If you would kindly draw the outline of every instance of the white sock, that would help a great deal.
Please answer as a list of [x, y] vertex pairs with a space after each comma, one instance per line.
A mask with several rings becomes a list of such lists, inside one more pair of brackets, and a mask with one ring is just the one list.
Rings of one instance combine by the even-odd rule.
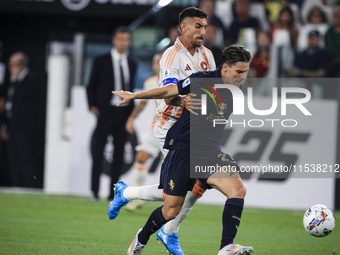
[[155, 184], [157, 185], [147, 186], [129, 187], [125, 188], [123, 192], [123, 196], [129, 201], [137, 199], [151, 201], [163, 201], [162, 189], [158, 189], [159, 184]]
[[164, 225], [164, 231], [166, 234], [170, 234], [174, 232], [177, 233], [178, 233], [179, 229], [179, 227], [182, 222], [188, 215], [198, 199], [199, 198], [190, 191], [188, 191], [184, 201], [184, 203], [180, 212], [175, 219], [172, 220], [168, 222]]

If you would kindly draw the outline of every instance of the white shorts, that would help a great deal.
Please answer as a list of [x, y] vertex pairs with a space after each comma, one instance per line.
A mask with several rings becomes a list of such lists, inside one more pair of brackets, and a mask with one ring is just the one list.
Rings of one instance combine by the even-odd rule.
[[139, 144], [135, 147], [136, 151], [144, 151], [151, 155], [153, 157], [157, 157], [160, 151], [155, 139], [153, 133], [152, 129], [148, 129], [142, 136], [140, 144]]
[[164, 129], [155, 125], [153, 129], [153, 134], [155, 139], [157, 143], [157, 145], [159, 149], [163, 154], [164, 158], [165, 158], [168, 152], [168, 150], [163, 148], [167, 132], [168, 132], [168, 129]]

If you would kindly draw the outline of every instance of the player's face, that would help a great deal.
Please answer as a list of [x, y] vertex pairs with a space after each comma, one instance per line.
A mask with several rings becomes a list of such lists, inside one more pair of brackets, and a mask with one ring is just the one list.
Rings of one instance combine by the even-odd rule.
[[234, 85], [239, 87], [241, 83], [245, 78], [246, 80], [246, 73], [248, 72], [249, 68], [249, 63], [247, 62], [236, 62], [236, 63], [230, 66], [228, 66], [225, 62], [222, 67], [221, 74], [222, 77], [224, 82], [228, 84]]
[[125, 32], [118, 32], [113, 39], [112, 42], [115, 48], [118, 52], [122, 54], [122, 53], [126, 52], [130, 45], [130, 34]]
[[192, 18], [187, 18], [182, 22], [181, 26], [182, 32], [182, 36], [186, 37], [193, 47], [201, 47], [206, 33], [206, 29], [208, 24], [206, 18], [201, 18], [196, 17]]

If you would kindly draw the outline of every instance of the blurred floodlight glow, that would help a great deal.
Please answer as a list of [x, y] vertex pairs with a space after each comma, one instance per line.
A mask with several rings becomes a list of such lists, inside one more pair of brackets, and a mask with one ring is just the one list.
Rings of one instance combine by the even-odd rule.
[[174, 0], [159, 0], [159, 2], [153, 6], [153, 8], [148, 11], [148, 12], [141, 16], [130, 24], [128, 27], [129, 30], [131, 31], [138, 27], [141, 24], [148, 18], [152, 15], [157, 12], [161, 9], [166, 6]]
[[161, 0], [158, 2], [158, 6], [159, 4], [162, 8], [163, 7], [167, 5], [173, 1], [174, 0]]

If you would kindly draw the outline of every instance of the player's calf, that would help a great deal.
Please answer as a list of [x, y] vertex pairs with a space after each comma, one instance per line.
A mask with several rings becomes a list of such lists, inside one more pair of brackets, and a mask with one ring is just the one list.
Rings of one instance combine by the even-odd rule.
[[174, 196], [165, 194], [165, 200], [164, 205], [162, 209], [162, 213], [165, 219], [169, 221], [170, 220], [175, 219], [176, 217], [181, 211], [185, 198], [186, 197]]

